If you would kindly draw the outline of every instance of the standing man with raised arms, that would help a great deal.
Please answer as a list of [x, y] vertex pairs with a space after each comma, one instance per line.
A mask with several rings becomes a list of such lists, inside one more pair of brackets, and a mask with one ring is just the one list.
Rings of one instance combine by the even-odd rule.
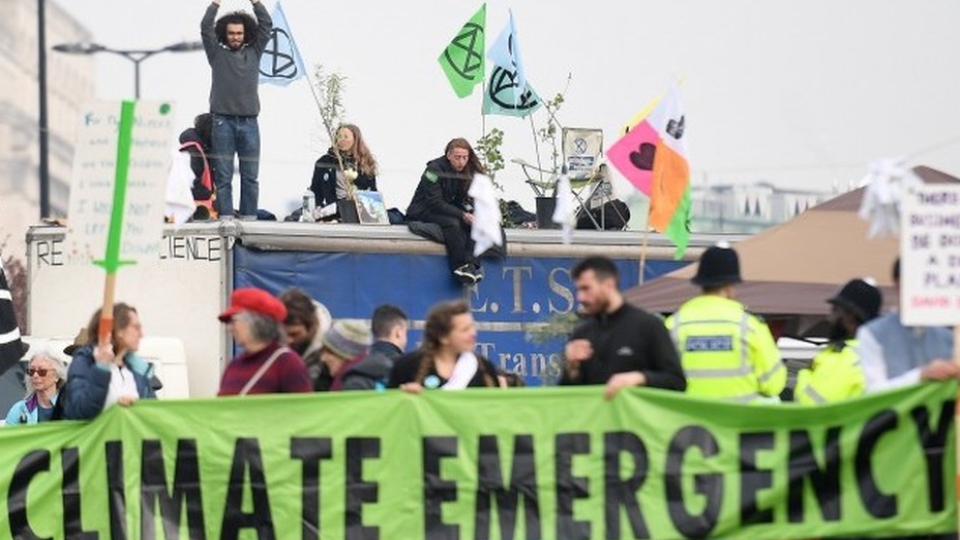
[[258, 92], [260, 59], [272, 33], [272, 21], [266, 9], [259, 0], [251, 0], [256, 19], [241, 10], [216, 18], [222, 0], [212, 0], [201, 22], [201, 36], [211, 71], [210, 111], [213, 115], [212, 150], [217, 198], [217, 209], [221, 218], [234, 216], [231, 186], [234, 168], [234, 154], [239, 157], [240, 187], [241, 192], [239, 214], [241, 219], [255, 220], [258, 208], [260, 143], [258, 116], [260, 109]]

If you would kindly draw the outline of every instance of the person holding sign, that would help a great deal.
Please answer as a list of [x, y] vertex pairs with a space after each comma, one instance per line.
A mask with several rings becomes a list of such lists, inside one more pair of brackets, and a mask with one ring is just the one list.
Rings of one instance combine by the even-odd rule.
[[584, 259], [577, 263], [571, 272], [575, 284], [581, 312], [588, 317], [574, 330], [565, 347], [565, 365], [561, 385], [606, 385], [605, 395], [609, 400], [624, 387], [645, 386], [682, 391], [686, 388], [686, 382], [677, 352], [660, 318], [625, 302], [619, 290], [619, 277], [617, 268], [609, 258], [597, 256]]
[[506, 387], [506, 382], [499, 377], [497, 369], [489, 360], [475, 354], [477, 331], [469, 304], [461, 300], [439, 303], [429, 311], [425, 325], [422, 345], [419, 350], [399, 358], [394, 363], [388, 383], [388, 388], [397, 388], [416, 394], [432, 389], [457, 390], [472, 387]]
[[260, 153], [260, 135], [257, 117], [260, 111], [258, 92], [260, 59], [271, 36], [272, 18], [259, 0], [251, 0], [256, 19], [243, 12], [229, 13], [216, 20], [221, 0], [213, 0], [207, 9], [201, 23], [201, 35], [211, 72], [210, 111], [213, 115], [212, 141], [216, 190], [217, 194], [216, 205], [221, 218], [234, 215], [231, 185], [234, 169], [234, 154], [239, 158], [241, 196], [239, 213], [241, 219], [256, 219], [258, 207], [258, 177]]
[[[866, 378], [867, 393], [916, 384], [922, 381], [951, 379], [960, 377], [960, 369], [953, 359], [954, 349], [954, 336], [949, 329], [941, 327], [908, 327], [902, 323], [899, 312], [893, 311], [859, 328], [857, 332], [857, 352], [860, 357]], [[900, 261], [898, 257], [893, 266], [893, 279], [896, 286], [900, 288]]]
[[310, 188], [314, 195], [317, 207], [322, 208], [333, 205], [334, 211], [327, 216], [336, 216], [335, 203], [340, 200], [349, 199], [353, 188], [360, 190], [377, 191], [376, 179], [377, 163], [367, 146], [359, 128], [352, 124], [344, 124], [337, 129], [335, 145], [316, 161]]
[[110, 339], [97, 345], [101, 320], [100, 308], [93, 314], [87, 326], [87, 343], [96, 345], [86, 345], [75, 350], [68, 371], [67, 383], [61, 397], [63, 404], [63, 416], [67, 419], [91, 419], [113, 405], [130, 406], [138, 400], [157, 398], [151, 383], [154, 368], [136, 354], [143, 335], [142, 326], [136, 308], [124, 303], [116, 303], [113, 307], [113, 324]]

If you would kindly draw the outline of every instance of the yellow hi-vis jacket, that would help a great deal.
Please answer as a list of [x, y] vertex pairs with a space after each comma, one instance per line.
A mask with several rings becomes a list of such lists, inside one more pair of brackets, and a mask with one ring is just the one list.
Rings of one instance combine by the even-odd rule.
[[738, 301], [715, 295], [702, 295], [685, 302], [679, 310], [665, 321], [681, 357], [681, 361], [687, 380], [687, 393], [696, 396], [731, 399], [740, 402], [751, 402], [763, 396], [778, 396], [786, 384], [787, 372], [775, 342], [766, 324], [757, 317], [747, 312]]
[[796, 385], [794, 391], [794, 401], [805, 404], [822, 404], [852, 398], [864, 394], [866, 387], [866, 378], [856, 351], [856, 339], [849, 339], [844, 342], [830, 345], [815, 357], [809, 369], [803, 369], [798, 372]]

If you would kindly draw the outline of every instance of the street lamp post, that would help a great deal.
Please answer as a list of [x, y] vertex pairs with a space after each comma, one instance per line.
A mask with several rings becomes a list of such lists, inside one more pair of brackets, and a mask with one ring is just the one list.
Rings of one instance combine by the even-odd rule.
[[38, 81], [39, 101], [38, 105], [39, 157], [39, 194], [40, 220], [50, 216], [49, 150], [49, 131], [47, 91], [46, 45], [45, 0], [38, 0]]
[[203, 44], [199, 41], [184, 41], [156, 49], [141, 50], [113, 49], [97, 43], [87, 42], [59, 44], [52, 47], [56, 51], [68, 54], [90, 55], [103, 52], [116, 54], [125, 58], [134, 64], [135, 86], [135, 98], [139, 101], [140, 93], [140, 64], [145, 60], [159, 53], [168, 52], [174, 53], [191, 52], [203, 49]]

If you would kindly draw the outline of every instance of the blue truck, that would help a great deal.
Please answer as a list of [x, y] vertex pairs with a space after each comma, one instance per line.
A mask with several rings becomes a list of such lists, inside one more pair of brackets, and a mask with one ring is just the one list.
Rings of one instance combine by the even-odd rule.
[[[507, 256], [500, 260], [484, 260], [485, 279], [476, 286], [464, 288], [451, 277], [442, 245], [415, 236], [404, 226], [225, 221], [189, 224], [180, 229], [166, 228], [160, 258], [122, 269], [118, 275], [117, 298], [138, 307], [147, 335], [181, 339], [186, 350], [189, 396], [206, 397], [215, 394], [222, 368], [235, 352], [230, 338], [216, 318], [234, 288], [256, 286], [277, 294], [288, 287], [301, 287], [328, 308], [334, 318], [369, 319], [375, 306], [388, 302], [402, 307], [411, 318], [410, 347], [419, 342], [426, 312], [435, 302], [459, 297], [469, 300], [479, 327], [478, 352], [525, 379], [528, 385], [550, 384], [558, 376], [563, 337], [555, 332], [576, 310], [575, 292], [569, 271], [577, 259], [594, 254], [609, 256], [620, 268], [623, 289], [639, 283], [642, 250], [645, 282], [697, 258], [702, 249], [721, 239], [716, 235], [694, 235], [684, 260], [673, 260], [674, 248], [661, 235], [635, 232], [576, 231], [571, 245], [562, 244], [560, 230], [511, 229], [506, 232]], [[100, 302], [104, 274], [98, 268], [69, 265], [63, 252], [64, 228], [35, 226], [28, 233], [28, 272], [31, 285], [28, 312], [30, 334], [65, 340], [74, 336]]]

